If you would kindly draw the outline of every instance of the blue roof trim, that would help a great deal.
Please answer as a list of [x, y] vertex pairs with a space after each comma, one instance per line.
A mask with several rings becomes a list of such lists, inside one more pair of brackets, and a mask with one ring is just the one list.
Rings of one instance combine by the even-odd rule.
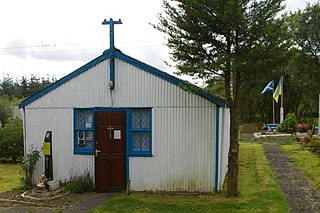
[[210, 94], [204, 90], [188, 82], [175, 77], [164, 72], [158, 69], [146, 64], [131, 57], [122, 53], [119, 49], [109, 49], [104, 51], [102, 55], [94, 59], [88, 63], [54, 83], [44, 89], [36, 94], [23, 101], [19, 104], [19, 108], [22, 108], [55, 89], [78, 75], [86, 71], [101, 62], [113, 56], [128, 63], [152, 74], [158, 77], [176, 85], [188, 91], [198, 95], [222, 107], [226, 107], [226, 100], [224, 99]]

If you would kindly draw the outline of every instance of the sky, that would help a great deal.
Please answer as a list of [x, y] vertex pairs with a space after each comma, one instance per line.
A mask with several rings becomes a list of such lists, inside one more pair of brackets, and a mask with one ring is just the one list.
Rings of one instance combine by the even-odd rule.
[[[9, 1], [1, 1], [0, 8], [0, 80], [6, 75], [16, 78], [23, 76], [29, 77], [33, 74], [39, 77], [53, 76], [59, 79], [99, 56], [109, 47], [109, 25], [102, 25], [103, 20], [112, 18], [116, 20], [121, 19], [123, 24], [115, 26], [115, 47], [130, 56], [171, 74], [173, 74], [174, 68], [168, 66], [165, 62], [171, 63], [169, 55], [170, 50], [165, 44], [164, 34], [153, 28], [149, 23], [158, 24], [157, 15], [162, 12], [162, 0], [92, 0], [88, 1], [82, 0], [57, 0], [53, 1], [45, 0], [11, 0]], [[305, 8], [307, 2], [313, 3], [318, 0], [286, 0], [286, 11], [294, 11]]]

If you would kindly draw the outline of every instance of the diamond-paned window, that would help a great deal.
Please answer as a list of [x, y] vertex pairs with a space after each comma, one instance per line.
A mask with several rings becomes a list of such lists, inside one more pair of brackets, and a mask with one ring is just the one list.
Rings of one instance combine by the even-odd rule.
[[130, 156], [152, 156], [152, 152], [151, 127], [151, 109], [149, 108], [140, 108], [138, 109], [132, 109], [131, 130], [130, 132], [131, 136]]
[[142, 110], [141, 113], [141, 128], [150, 128], [150, 112], [145, 110]]
[[92, 120], [93, 122], [92, 111], [90, 110], [77, 110], [77, 118], [76, 116], [77, 122], [77, 128], [92, 128]]
[[141, 132], [140, 134], [141, 150], [145, 151], [149, 151], [150, 149], [150, 144], [151, 140], [149, 139], [151, 139], [150, 134], [149, 132]]
[[84, 125], [85, 121], [84, 123], [85, 119], [85, 111], [78, 111], [77, 116], [77, 128], [84, 128]]
[[74, 112], [75, 125], [74, 128], [74, 154], [94, 154], [94, 136], [93, 115], [93, 110], [91, 109], [75, 109]]

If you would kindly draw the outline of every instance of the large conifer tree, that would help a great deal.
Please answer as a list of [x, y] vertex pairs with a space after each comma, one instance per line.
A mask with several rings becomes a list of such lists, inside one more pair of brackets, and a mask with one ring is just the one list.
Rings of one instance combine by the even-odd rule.
[[252, 77], [257, 74], [251, 69], [253, 57], [255, 61], [262, 57], [266, 57], [265, 54], [258, 55], [264, 51], [256, 51], [260, 49], [276, 48], [282, 45], [282, 37], [278, 37], [276, 33], [281, 26], [282, 22], [276, 19], [276, 16], [282, 8], [282, 0], [187, 0], [169, 1], [164, 0], [163, 5], [165, 13], [159, 15], [159, 19], [160, 23], [155, 27], [167, 35], [167, 44], [171, 49], [171, 55], [173, 60], [177, 65], [178, 72], [205, 79], [223, 78], [225, 94], [230, 111], [231, 118], [230, 127], [230, 146], [228, 158], [228, 165], [227, 196], [238, 196], [238, 171], [239, 167], [238, 160], [239, 145], [238, 140], [238, 107], [240, 99], [240, 93], [241, 85], [245, 80], [247, 76]]

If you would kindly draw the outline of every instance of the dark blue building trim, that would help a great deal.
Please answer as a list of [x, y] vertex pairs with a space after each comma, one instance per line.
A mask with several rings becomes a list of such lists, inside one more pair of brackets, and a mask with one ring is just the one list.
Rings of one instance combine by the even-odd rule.
[[215, 189], [216, 191], [220, 190], [218, 189], [219, 171], [219, 148], [220, 150], [219, 144], [220, 136], [219, 134], [220, 128], [219, 124], [220, 126], [220, 108], [221, 107], [217, 106], [216, 111], [216, 142], [215, 159], [216, 157], [215, 164], [215, 184], [214, 182]]

